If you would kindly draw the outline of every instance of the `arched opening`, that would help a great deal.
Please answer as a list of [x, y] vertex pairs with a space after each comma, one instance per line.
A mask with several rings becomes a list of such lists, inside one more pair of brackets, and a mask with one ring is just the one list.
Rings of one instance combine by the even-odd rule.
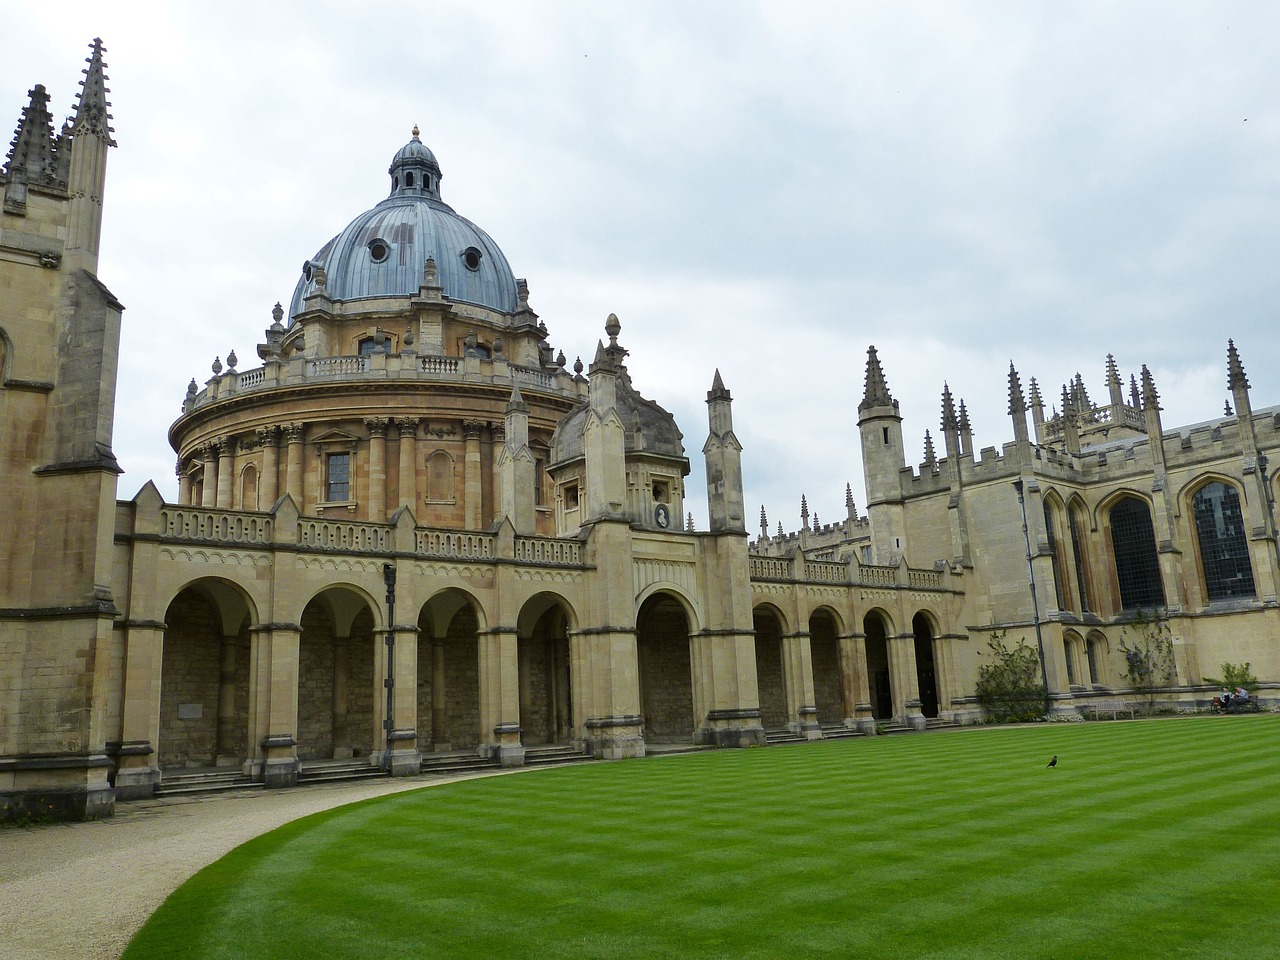
[[1067, 675], [1068, 684], [1073, 688], [1081, 685], [1081, 672], [1079, 662], [1080, 653], [1084, 645], [1079, 635], [1072, 631], [1067, 631], [1063, 637], [1063, 652]]
[[1147, 609], [1164, 606], [1165, 600], [1150, 509], [1145, 502], [1134, 497], [1124, 497], [1110, 509], [1110, 524], [1113, 556], [1122, 609], [1127, 610]]
[[887, 627], [882, 614], [874, 611], [864, 616], [864, 629], [868, 675], [873, 715], [875, 719], [891, 719], [893, 715], [893, 701], [888, 652]]
[[1060, 505], [1054, 496], [1044, 496], [1043, 508], [1047, 545], [1051, 556], [1057, 608], [1064, 611], [1072, 609], [1068, 580], [1065, 574], [1065, 561], [1058, 534], [1058, 521]]
[[249, 755], [248, 716], [250, 661], [250, 610], [240, 594], [223, 581], [200, 581], [179, 592], [166, 611], [161, 671], [159, 737], [156, 762], [163, 769], [241, 766]]
[[435, 596], [425, 605], [419, 615], [418, 670], [418, 715], [420, 750], [424, 753], [443, 753], [455, 751], [473, 751], [481, 747], [479, 663], [479, 617], [475, 601], [463, 591], [450, 589]]
[[445, 450], [436, 450], [427, 458], [427, 490], [426, 499], [431, 502], [450, 503], [454, 502], [454, 460]]
[[1236, 598], [1250, 598], [1256, 595], [1239, 495], [1235, 487], [1215, 480], [1203, 486], [1191, 498], [1202, 572], [1208, 601], [1212, 602]]
[[757, 683], [761, 714], [761, 724], [766, 731], [787, 730], [789, 719], [787, 705], [781, 621], [775, 610], [765, 606], [753, 609], [753, 622], [755, 634], [755, 652]]
[[829, 611], [820, 609], [814, 612], [809, 619], [810, 649], [816, 705], [819, 725], [840, 725], [846, 717], [852, 715], [851, 704], [845, 702], [845, 684], [841, 668], [837, 623]]
[[1092, 593], [1087, 544], [1084, 534], [1088, 528], [1087, 517], [1083, 504], [1075, 499], [1068, 509], [1068, 522], [1079, 607], [1077, 612], [1084, 614], [1097, 609]]
[[518, 643], [520, 720], [523, 745], [562, 744], [570, 740], [573, 728], [568, 630], [569, 616], [563, 601], [551, 594], [540, 594], [530, 599], [523, 608], [519, 620]]
[[251, 464], [246, 466], [241, 475], [240, 510], [255, 511], [259, 510], [258, 497], [258, 471], [255, 465]]
[[1108, 647], [1105, 638], [1098, 634], [1094, 634], [1089, 636], [1086, 642], [1086, 653], [1090, 684], [1099, 686], [1106, 685], [1106, 658]]
[[689, 621], [684, 609], [676, 599], [664, 593], [656, 593], [643, 602], [637, 615], [637, 649], [641, 710], [645, 740], [651, 742], [689, 742], [694, 732]]
[[350, 589], [332, 588], [314, 597], [303, 610], [299, 640], [297, 756], [304, 761], [369, 758], [375, 747], [381, 678], [375, 676], [374, 618], [366, 598]]
[[934, 633], [932, 624], [928, 616], [922, 612], [917, 612], [913, 618], [912, 624], [918, 688], [922, 714], [927, 718], [937, 718], [939, 713], [939, 703], [934, 652]]

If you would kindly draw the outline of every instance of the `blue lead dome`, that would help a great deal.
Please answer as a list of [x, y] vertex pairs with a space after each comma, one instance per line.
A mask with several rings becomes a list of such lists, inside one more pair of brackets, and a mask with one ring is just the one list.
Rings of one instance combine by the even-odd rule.
[[317, 267], [323, 268], [326, 277], [325, 291], [332, 300], [343, 301], [416, 294], [423, 281], [424, 264], [429, 256], [435, 260], [440, 284], [448, 298], [511, 314], [518, 309], [516, 282], [505, 256], [488, 234], [441, 201], [439, 189], [442, 173], [433, 153], [419, 138], [419, 129], [414, 126], [412, 139], [395, 153], [388, 171], [392, 182], [390, 195], [375, 207], [363, 213], [305, 263], [289, 308], [290, 322], [302, 310], [304, 299], [317, 291]]

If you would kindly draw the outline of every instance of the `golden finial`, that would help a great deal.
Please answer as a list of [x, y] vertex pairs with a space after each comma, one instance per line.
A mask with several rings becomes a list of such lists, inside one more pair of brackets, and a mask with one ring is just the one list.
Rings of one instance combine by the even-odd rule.
[[420, 135], [420, 130], [417, 124], [415, 124], [412, 129], [412, 136], [414, 139], [418, 139]]

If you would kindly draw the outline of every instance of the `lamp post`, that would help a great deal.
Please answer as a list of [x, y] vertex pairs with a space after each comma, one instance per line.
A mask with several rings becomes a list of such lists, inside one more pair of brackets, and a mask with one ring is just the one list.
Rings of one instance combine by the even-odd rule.
[[1047, 699], [1048, 693], [1047, 673], [1034, 571], [1031, 549], [1024, 493], [1024, 485], [1022, 479], [1013, 481], [1020, 506], [1022, 517], [1022, 526], [1026, 548], [1026, 557], [1029, 575], [1030, 588], [1033, 605], [1033, 617], [1042, 677]]
[[385, 639], [386, 651], [386, 675], [384, 681], [386, 693], [386, 715], [384, 721], [384, 748], [381, 767], [391, 773], [392, 756], [392, 737], [394, 729], [395, 645], [395, 599], [396, 567], [390, 562], [383, 564], [383, 575], [386, 588], [386, 596], [388, 623]]

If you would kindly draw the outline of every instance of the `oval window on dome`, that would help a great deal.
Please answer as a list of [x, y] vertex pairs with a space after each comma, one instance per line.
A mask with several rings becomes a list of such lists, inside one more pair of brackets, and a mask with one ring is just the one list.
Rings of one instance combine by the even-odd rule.
[[480, 265], [483, 254], [478, 248], [473, 246], [465, 249], [462, 254], [464, 264], [468, 270], [475, 271], [479, 270]]
[[376, 264], [385, 261], [389, 254], [389, 245], [385, 240], [379, 239], [374, 239], [369, 243], [368, 248], [370, 252], [371, 258]]

